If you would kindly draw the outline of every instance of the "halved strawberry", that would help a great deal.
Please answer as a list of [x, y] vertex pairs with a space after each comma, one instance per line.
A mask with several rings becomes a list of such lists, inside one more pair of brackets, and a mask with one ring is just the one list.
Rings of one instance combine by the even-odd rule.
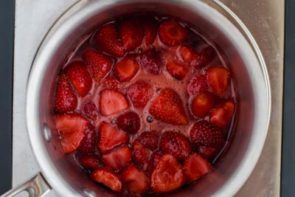
[[91, 101], [87, 102], [85, 105], [84, 103], [83, 110], [83, 114], [88, 118], [92, 120], [96, 120], [96, 119], [98, 115], [98, 111], [96, 105]]
[[133, 159], [137, 165], [141, 167], [141, 169], [146, 170], [148, 166], [149, 162], [152, 153], [153, 152], [142, 145], [142, 144], [136, 141], [135, 141], [133, 145], [132, 152]]
[[138, 19], [133, 19], [128, 18], [130, 19], [125, 19], [125, 20], [121, 22], [119, 29], [121, 38], [123, 43], [123, 45], [126, 51], [130, 51], [135, 49], [136, 48], [140, 45], [141, 45], [144, 34], [143, 28], [142, 25]]
[[84, 96], [89, 92], [92, 87], [92, 80], [90, 75], [88, 72], [86, 66], [82, 63], [84, 62], [76, 61], [71, 63], [65, 68], [65, 70], [64, 71], [72, 85], [73, 85], [79, 95], [83, 97]]
[[164, 20], [160, 25], [159, 30], [159, 34], [161, 41], [165, 44], [169, 46], [176, 46], [182, 43], [187, 37], [188, 32], [187, 32], [186, 28], [181, 25], [176, 21], [175, 20], [167, 19], [169, 20]]
[[213, 60], [216, 55], [216, 53], [213, 47], [209, 46], [205, 48], [199, 53], [195, 53], [194, 59], [192, 61], [191, 65], [192, 65], [196, 68], [201, 68], [206, 66]]
[[112, 55], [118, 56], [120, 57], [124, 55], [125, 54], [125, 50], [123, 44], [117, 31], [117, 29], [114, 23], [110, 23], [112, 24], [107, 24], [101, 27], [98, 31], [94, 37], [97, 47], [98, 47], [104, 50], [108, 53]]
[[156, 37], [157, 33], [157, 21], [156, 23], [155, 19], [149, 18], [145, 18], [144, 20], [143, 18], [143, 23], [144, 33], [145, 37], [144, 35], [144, 41], [147, 46], [153, 44], [154, 41]]
[[149, 188], [149, 180], [145, 173], [136, 168], [136, 166], [132, 165], [130, 165], [122, 172], [121, 177], [122, 175], [122, 180], [128, 192], [134, 194], [144, 194]]
[[144, 81], [140, 80], [132, 84], [128, 87], [127, 94], [130, 99], [135, 107], [140, 108], [144, 108], [153, 95], [153, 90], [151, 85]]
[[115, 67], [114, 68], [114, 73], [118, 80], [121, 81], [128, 81], [132, 79], [135, 76], [139, 69], [139, 65], [136, 60], [134, 56], [130, 55], [123, 58], [123, 59], [116, 63]]
[[137, 61], [140, 66], [145, 69], [150, 73], [156, 75], [160, 74], [163, 66], [163, 60], [162, 62], [161, 52], [159, 51], [157, 51], [153, 48], [152, 48], [137, 56]]
[[102, 83], [104, 89], [115, 89], [115, 90], [119, 88], [119, 81], [112, 76], [108, 76], [110, 77], [105, 78]]
[[235, 110], [235, 104], [232, 100], [228, 100], [220, 105], [214, 109], [212, 111], [210, 114], [210, 122], [216, 126], [223, 128], [226, 128], [231, 121]]
[[219, 96], [224, 96], [225, 93], [229, 86], [230, 82], [230, 74], [228, 70], [224, 67], [218, 66], [213, 66], [215, 67], [211, 67], [206, 71], [207, 75], [208, 84], [212, 92], [213, 93]]
[[126, 145], [124, 145], [120, 147], [114, 149], [110, 152], [102, 155], [102, 159], [105, 165], [110, 167], [115, 170], [119, 170], [127, 166], [131, 160], [132, 154], [130, 148]]
[[200, 118], [206, 116], [210, 110], [211, 110], [214, 105], [214, 99], [212, 95], [208, 93], [200, 93], [202, 94], [199, 94], [195, 97], [194, 97], [191, 103], [191, 111], [193, 115]]
[[160, 149], [161, 149], [163, 153], [171, 154], [172, 155], [176, 158], [180, 160], [182, 160], [186, 158], [191, 152], [192, 150], [190, 142], [188, 138], [182, 134], [178, 132], [172, 131], [167, 131], [163, 133], [160, 142]]
[[189, 95], [193, 96], [198, 94], [201, 93], [207, 92], [208, 88], [206, 76], [196, 73], [191, 79], [187, 86], [187, 91]]
[[98, 156], [94, 155], [83, 155], [79, 157], [79, 162], [83, 168], [91, 170], [97, 169], [98, 168], [100, 164], [100, 160], [99, 160]]
[[118, 176], [116, 174], [105, 168], [100, 168], [91, 173], [91, 179], [106, 186], [107, 187], [116, 192], [120, 192], [122, 189], [122, 183]]
[[208, 146], [199, 146], [197, 152], [198, 150], [198, 152], [202, 157], [207, 159], [210, 160], [214, 158], [218, 153], [219, 150], [217, 148]]
[[125, 96], [120, 92], [115, 90], [105, 89], [100, 92], [100, 97], [99, 102], [100, 110], [101, 114], [106, 116], [116, 114], [128, 108], [129, 106], [128, 102]]
[[182, 59], [183, 62], [190, 64], [196, 57], [196, 52], [190, 47], [183, 45], [179, 47], [178, 50], [179, 54]]
[[149, 111], [150, 114], [154, 116], [154, 118], [162, 121], [168, 123], [176, 125], [185, 125], [188, 123], [188, 119], [183, 106], [181, 98], [179, 96], [173, 89], [166, 88], [161, 90], [160, 94], [152, 101]]
[[89, 125], [84, 131], [85, 136], [84, 137], [81, 142], [78, 148], [79, 151], [83, 153], [94, 153], [96, 149], [96, 147], [97, 139], [95, 130], [93, 126], [89, 124]]
[[176, 79], [180, 80], [184, 78], [188, 72], [189, 71], [187, 66], [180, 63], [173, 61], [171, 61], [166, 64], [167, 71], [172, 75], [170, 76], [174, 77]]
[[56, 91], [55, 96], [55, 111], [61, 113], [73, 111], [76, 109], [77, 103], [77, 98], [74, 93], [68, 81], [66, 76], [62, 74], [62, 75], [59, 76], [57, 83]]
[[172, 155], [166, 154], [161, 157], [154, 170], [151, 176], [151, 186], [154, 192], [155, 192], [161, 193], [170, 192], [177, 189], [183, 185], [185, 180], [184, 181], [184, 176], [181, 165], [179, 163]]
[[130, 111], [120, 115], [117, 119], [117, 123], [118, 127], [119, 128], [131, 134], [135, 134], [140, 128], [140, 118], [138, 114], [132, 111]]
[[55, 124], [61, 138], [61, 144], [64, 152], [66, 153], [70, 153], [76, 150], [79, 146], [85, 135], [85, 129], [86, 131], [89, 127], [89, 122], [79, 114], [63, 114], [59, 115], [55, 115]]
[[183, 168], [184, 173], [188, 181], [194, 181], [207, 174], [211, 171], [212, 171], [212, 167], [210, 163], [199, 155], [195, 153], [193, 153], [185, 160]]
[[99, 127], [99, 130], [98, 147], [103, 153], [109, 151], [119, 145], [127, 143], [129, 139], [128, 135], [123, 131], [116, 128], [112, 125], [111, 124], [106, 122], [102, 122]]
[[159, 138], [160, 138], [159, 133], [160, 132], [154, 131], [146, 131], [144, 132], [143, 132], [137, 137], [135, 141], [140, 143], [141, 144], [145, 147], [151, 150], [154, 150], [158, 148]]
[[148, 175], [150, 176], [158, 163], [160, 160], [160, 159], [163, 155], [163, 153], [162, 152], [158, 150], [159, 151], [154, 151], [150, 157], [150, 158], [147, 170]]
[[98, 52], [93, 49], [88, 49], [83, 52], [82, 57], [85, 63], [88, 68], [90, 73], [96, 82], [98, 83], [108, 74], [111, 69], [113, 64], [113, 60], [109, 56], [105, 55], [100, 52]]

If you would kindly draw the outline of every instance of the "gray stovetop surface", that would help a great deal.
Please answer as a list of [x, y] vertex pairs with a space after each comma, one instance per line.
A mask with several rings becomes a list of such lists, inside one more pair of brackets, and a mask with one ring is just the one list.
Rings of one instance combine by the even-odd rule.
[[[273, 1], [265, 0], [223, 0], [233, 11], [237, 13], [246, 24], [254, 35], [264, 55], [268, 68], [271, 80], [272, 98], [272, 114], [270, 126], [266, 143], [261, 157], [254, 171], [237, 196], [280, 196], [280, 163], [281, 159], [282, 107], [283, 73], [284, 8], [284, 0]], [[39, 172], [39, 167], [34, 157], [29, 141], [26, 129], [25, 116], [25, 96], [26, 84], [30, 67], [36, 50], [39, 44], [46, 33], [49, 27], [64, 10], [77, 0], [37, 0], [17, 0], [16, 5], [15, 42], [14, 73], [13, 123], [13, 187], [27, 180]], [[52, 191], [49, 196], [58, 196]]]

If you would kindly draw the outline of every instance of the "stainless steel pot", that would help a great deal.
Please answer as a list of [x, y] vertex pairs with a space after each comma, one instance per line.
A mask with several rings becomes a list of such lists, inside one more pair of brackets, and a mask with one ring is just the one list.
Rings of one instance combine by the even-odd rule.
[[27, 125], [33, 150], [42, 170], [42, 175], [38, 175], [32, 180], [13, 191], [8, 192], [3, 196], [11, 196], [23, 190], [28, 190], [31, 196], [43, 196], [51, 187], [62, 196], [113, 196], [113, 194], [89, 181], [79, 168], [63, 159], [63, 155], [56, 148], [57, 144], [51, 136], [53, 127], [50, 117], [50, 110], [52, 91], [56, 74], [60, 65], [69, 51], [73, 49], [81, 36], [87, 33], [108, 19], [132, 12], [149, 11], [176, 16], [193, 24], [201, 30], [204, 35], [221, 48], [231, 66], [240, 101], [239, 107], [236, 133], [231, 147], [223, 159], [219, 161], [214, 172], [189, 187], [173, 193], [169, 196], [232, 196], [239, 190], [251, 173], [261, 153], [268, 130], [271, 104], [269, 80], [264, 60], [254, 39], [248, 30], [235, 14], [219, 1], [205, 0], [122, 0], [81, 0], [65, 12], [52, 27], [42, 42], [33, 62], [28, 83], [26, 105]]

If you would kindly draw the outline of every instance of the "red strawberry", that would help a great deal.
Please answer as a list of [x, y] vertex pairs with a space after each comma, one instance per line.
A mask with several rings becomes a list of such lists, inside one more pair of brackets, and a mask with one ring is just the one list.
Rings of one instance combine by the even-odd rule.
[[88, 118], [92, 120], [96, 120], [98, 113], [98, 111], [96, 106], [93, 102], [89, 101], [91, 102], [86, 103], [83, 108], [83, 114]]
[[187, 31], [184, 27], [174, 20], [164, 20], [160, 25], [159, 30], [159, 34], [161, 41], [165, 44], [169, 46], [176, 46], [182, 43], [187, 37], [188, 32]]
[[166, 65], [167, 70], [171, 75], [173, 77], [176, 79], [180, 80], [184, 78], [188, 72], [188, 67], [182, 64], [178, 63], [174, 61], [170, 61], [172, 62], [168, 62]]
[[193, 98], [193, 99], [191, 103], [191, 111], [193, 115], [200, 118], [206, 116], [209, 111], [211, 110], [214, 105], [214, 100], [213, 96], [207, 93], [202, 93]]
[[218, 149], [213, 147], [205, 146], [202, 146], [198, 147], [198, 152], [202, 157], [210, 160], [214, 158], [218, 153]]
[[150, 18], [146, 18], [143, 20], [144, 36], [145, 34], [144, 39], [144, 41], [147, 46], [153, 44], [154, 41], [156, 37], [157, 33], [157, 23], [154, 19]]
[[210, 122], [216, 126], [223, 128], [226, 128], [231, 121], [235, 110], [235, 103], [231, 100], [229, 100], [225, 102], [221, 104], [221, 105], [214, 109], [212, 111], [210, 114]]
[[76, 109], [77, 103], [77, 98], [74, 93], [65, 75], [60, 75], [58, 79], [56, 90], [55, 99], [55, 111], [58, 112], [62, 113], [66, 112], [73, 111]]
[[229, 86], [230, 82], [230, 74], [228, 70], [224, 67], [219, 66], [215, 66], [213, 67], [209, 67], [211, 68], [207, 69], [207, 76], [208, 84], [210, 88], [213, 93], [219, 96], [224, 96], [225, 93]]
[[200, 93], [206, 92], [208, 89], [207, 81], [206, 76], [199, 74], [197, 74], [193, 76], [187, 86], [187, 90], [188, 94], [192, 96], [196, 95]]
[[184, 110], [184, 108], [181, 99], [177, 93], [174, 90], [167, 88], [161, 90], [160, 94], [152, 101], [151, 106], [149, 110], [149, 113], [155, 117], [155, 118], [164, 122], [176, 125], [185, 125], [188, 123], [188, 119]]
[[211, 171], [212, 170], [212, 166], [211, 165], [208, 161], [204, 159], [199, 155], [195, 153], [193, 153], [185, 160], [183, 168], [184, 173], [188, 181], [194, 181], [205, 175]]
[[194, 58], [191, 63], [195, 68], [201, 68], [208, 65], [214, 58], [216, 55], [216, 53], [213, 47], [209, 46], [204, 49], [199, 53], [195, 53]]
[[152, 151], [146, 148], [140, 143], [136, 141], [135, 141], [133, 145], [133, 159], [137, 165], [141, 167], [144, 170], [146, 170], [148, 166], [150, 157], [152, 153]]
[[125, 49], [126, 51], [130, 51], [135, 49], [136, 48], [141, 45], [144, 34], [143, 30], [142, 25], [139, 20], [135, 19], [127, 19], [123, 21], [122, 21], [120, 25], [120, 30], [119, 28], [121, 38]]
[[148, 190], [149, 186], [149, 180], [145, 173], [136, 168], [134, 165], [130, 165], [123, 171], [122, 176], [122, 180], [127, 189], [129, 193], [138, 194], [142, 194], [146, 192]]
[[81, 155], [83, 156], [79, 157], [79, 162], [83, 168], [93, 170], [98, 168], [100, 164], [100, 161], [98, 157], [94, 155]]
[[154, 192], [162, 193], [166, 192], [170, 192], [177, 189], [183, 185], [184, 181], [184, 175], [181, 166], [177, 160], [172, 155], [166, 154], [161, 157], [154, 170], [151, 176], [151, 186]]
[[195, 51], [190, 47], [186, 46], [182, 45], [184, 46], [180, 46], [178, 49], [179, 54], [182, 59], [182, 61], [189, 64], [195, 59], [197, 55]]
[[145, 147], [151, 150], [153, 150], [157, 149], [159, 140], [159, 133], [156, 131], [147, 131], [143, 132], [137, 137], [135, 141], [140, 143]]
[[91, 179], [106, 186], [107, 187], [116, 192], [120, 192], [122, 189], [122, 183], [118, 176], [116, 174], [105, 168], [100, 168], [91, 173]]
[[199, 146], [209, 146], [219, 148], [224, 145], [225, 142], [223, 134], [223, 131], [217, 127], [216, 127], [210, 123], [204, 120], [202, 120], [195, 123], [190, 132], [191, 141], [196, 145]]
[[76, 90], [79, 95], [83, 97], [84, 96], [89, 92], [92, 86], [92, 81], [91, 77], [83, 63], [79, 61], [75, 61], [75, 62], [70, 63], [65, 69], [64, 71], [67, 76], [69, 80], [72, 84]]
[[134, 111], [130, 111], [120, 115], [117, 119], [117, 124], [119, 128], [131, 134], [135, 134], [140, 128], [140, 119], [137, 113], [133, 112]]
[[109, 72], [111, 69], [113, 64], [113, 60], [110, 57], [103, 54], [92, 49], [87, 49], [82, 55], [82, 57], [85, 63], [89, 69], [90, 73], [94, 79], [95, 81], [99, 83]]
[[115, 90], [112, 90], [106, 89], [100, 92], [100, 98], [99, 102], [100, 110], [101, 114], [106, 116], [116, 114], [128, 108], [129, 106], [128, 102], [126, 98], [122, 93]]
[[99, 127], [99, 133], [98, 148], [103, 152], [105, 152], [109, 151], [115, 147], [119, 145], [127, 143], [129, 139], [127, 134], [123, 131], [116, 128], [111, 125], [110, 123], [102, 122], [100, 126]]
[[110, 152], [102, 156], [102, 159], [105, 165], [110, 167], [114, 169], [115, 170], [119, 170], [127, 166], [128, 164], [131, 160], [132, 155], [131, 151], [128, 147], [128, 146], [125, 145], [114, 149]]
[[156, 75], [160, 74], [161, 72], [162, 67], [163, 63], [160, 51], [157, 51], [153, 48], [152, 48], [137, 56], [137, 61], [140, 66], [145, 69], [150, 73]]
[[106, 89], [118, 89], [119, 87], [119, 81], [113, 77], [111, 76], [112, 77], [107, 77], [103, 82], [103, 88]]
[[112, 55], [118, 56], [120, 57], [124, 55], [125, 54], [125, 50], [122, 42], [121, 41], [117, 31], [116, 27], [114, 23], [110, 23], [112, 24], [107, 24], [103, 26], [99, 30], [96, 34], [94, 40], [95, 38], [96, 45]]
[[147, 103], [151, 98], [153, 94], [153, 90], [150, 84], [144, 81], [141, 81], [141, 80], [134, 83], [128, 87], [127, 94], [135, 107], [140, 108], [144, 108]]
[[76, 150], [79, 146], [85, 135], [85, 130], [89, 128], [89, 122], [79, 114], [63, 114], [61, 115], [56, 115], [55, 120], [56, 129], [57, 129], [61, 138], [61, 144], [63, 149], [65, 153], [70, 153]]
[[118, 80], [121, 81], [128, 81], [130, 80], [135, 76], [139, 69], [139, 66], [134, 56], [129, 55], [129, 56], [124, 57], [124, 59], [123, 59], [116, 63], [116, 64], [114, 68], [114, 73]]
[[94, 127], [91, 125], [89, 125], [84, 131], [85, 135], [80, 144], [78, 150], [83, 153], [91, 153], [95, 152], [97, 140], [96, 137], [96, 133]]
[[172, 131], [165, 131], [167, 132], [163, 133], [160, 142], [160, 149], [161, 149], [163, 153], [171, 154], [172, 155], [176, 158], [180, 160], [182, 160], [186, 158], [191, 152], [192, 151], [190, 142], [188, 138], [182, 134], [178, 132]]
[[150, 157], [150, 158], [147, 171], [149, 175], [151, 175], [154, 169], [160, 160], [160, 159], [163, 155], [162, 152], [158, 151], [155, 151]]

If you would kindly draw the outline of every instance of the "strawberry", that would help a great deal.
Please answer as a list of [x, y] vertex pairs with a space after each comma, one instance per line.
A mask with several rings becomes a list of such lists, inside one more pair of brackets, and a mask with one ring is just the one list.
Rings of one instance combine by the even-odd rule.
[[81, 62], [80, 61], [76, 61], [71, 63], [65, 68], [65, 70], [64, 71], [68, 78], [71, 83], [77, 92], [81, 97], [84, 97], [90, 90], [92, 86], [92, 80], [90, 75], [87, 70], [85, 65]]
[[214, 58], [216, 55], [216, 53], [213, 47], [210, 46], [205, 48], [199, 53], [195, 53], [194, 58], [191, 63], [195, 68], [201, 68], [206, 66], [211, 62], [212, 62]]
[[150, 73], [156, 75], [160, 74], [161, 72], [162, 67], [163, 63], [160, 51], [157, 51], [153, 48], [152, 48], [137, 56], [137, 58], [136, 58], [139, 65]]
[[82, 57], [92, 76], [97, 83], [98, 83], [109, 73], [111, 69], [113, 64], [113, 60], [109, 56], [105, 55], [100, 52], [98, 52], [93, 49], [89, 49], [85, 51], [84, 51], [82, 55]]
[[140, 119], [137, 113], [133, 112], [134, 111], [130, 111], [120, 115], [117, 119], [117, 123], [118, 127], [119, 128], [131, 134], [135, 134], [140, 128]]
[[129, 139], [128, 135], [125, 132], [114, 127], [109, 123], [105, 122], [102, 122], [99, 127], [99, 134], [98, 143], [98, 147], [103, 153], [109, 151], [115, 147], [119, 145], [127, 143]]
[[119, 87], [119, 81], [112, 76], [108, 76], [110, 77], [105, 78], [102, 83], [103, 83], [103, 88], [106, 89], [118, 89]]
[[60, 115], [56, 115], [55, 120], [56, 129], [58, 130], [61, 140], [61, 144], [64, 152], [66, 153], [70, 153], [76, 150], [79, 146], [85, 135], [85, 129], [86, 131], [89, 127], [89, 122], [79, 114], [62, 114]]
[[91, 170], [97, 169], [99, 167], [100, 163], [100, 161], [98, 157], [94, 155], [83, 155], [79, 157], [79, 162], [83, 168]]
[[101, 114], [105, 116], [116, 114], [128, 108], [129, 106], [128, 102], [125, 96], [120, 92], [115, 90], [105, 89], [100, 92], [100, 98], [99, 102], [100, 110]]
[[96, 133], [94, 127], [91, 125], [89, 125], [84, 131], [84, 137], [81, 142], [78, 148], [79, 151], [83, 153], [91, 153], [95, 152], [96, 146]]
[[208, 161], [204, 159], [199, 155], [195, 153], [194, 153], [190, 155], [184, 162], [183, 170], [186, 177], [188, 181], [194, 181], [207, 174], [212, 170], [212, 166], [211, 165]]
[[207, 113], [211, 110], [214, 105], [214, 99], [212, 95], [207, 93], [201, 93], [194, 97], [191, 103], [191, 111], [194, 116], [201, 118], [207, 115]]
[[229, 100], [225, 102], [221, 104], [221, 105], [214, 109], [212, 111], [210, 114], [210, 122], [216, 126], [223, 128], [226, 128], [231, 121], [235, 110], [235, 103], [231, 100]]
[[176, 46], [181, 44], [187, 37], [188, 33], [186, 29], [176, 21], [174, 20], [164, 20], [160, 25], [159, 30], [159, 34], [161, 41], [165, 44], [169, 46]]
[[132, 84], [128, 87], [127, 94], [130, 99], [135, 107], [138, 108], [144, 108], [153, 95], [153, 90], [151, 85], [144, 81], [140, 80]]
[[125, 54], [125, 50], [122, 42], [120, 39], [119, 32], [118, 34], [117, 29], [114, 23], [109, 23], [111, 24], [107, 24], [101, 27], [95, 35], [94, 38], [95, 42], [97, 46], [98, 47], [102, 49], [108, 53], [112, 55], [121, 57], [122, 56]]
[[173, 89], [166, 88], [161, 90], [160, 94], [152, 101], [149, 111], [150, 114], [154, 116], [154, 118], [162, 121], [168, 123], [176, 125], [184, 125], [188, 124], [188, 119], [186, 114], [180, 97], [179, 96]]
[[212, 92], [218, 96], [224, 96], [229, 86], [230, 82], [230, 75], [229, 71], [225, 67], [217, 66], [213, 66], [206, 70], [208, 84]]
[[196, 122], [190, 131], [190, 133], [191, 141], [197, 146], [209, 146], [219, 148], [224, 145], [225, 141], [223, 134], [223, 132], [220, 128], [216, 127], [210, 123], [204, 120], [203, 120]]
[[139, 69], [139, 65], [136, 60], [134, 56], [130, 55], [123, 58], [123, 59], [116, 63], [115, 67], [114, 68], [114, 73], [118, 80], [122, 82], [128, 81], [132, 79], [135, 76]]
[[187, 137], [182, 134], [178, 132], [172, 131], [165, 131], [167, 132], [163, 133], [160, 142], [160, 149], [161, 149], [163, 153], [171, 154], [172, 155], [176, 158], [180, 160], [182, 160], [186, 158], [190, 153], [192, 150], [190, 142]]
[[188, 67], [180, 63], [173, 61], [169, 62], [166, 65], [167, 70], [170, 74], [170, 75], [176, 79], [180, 80], [184, 78], [188, 72]]
[[91, 101], [87, 102], [85, 105], [84, 103], [83, 110], [83, 114], [88, 118], [92, 120], [96, 120], [96, 119], [98, 115], [98, 111], [96, 105]]
[[114, 149], [110, 152], [103, 155], [102, 156], [103, 163], [107, 166], [108, 166], [115, 170], [119, 170], [127, 166], [128, 164], [131, 160], [132, 155], [131, 151], [128, 147], [128, 146], [125, 145]]
[[150, 18], [146, 18], [144, 19], [143, 20], [144, 37], [144, 42], [148, 47], [148, 45], [152, 45], [156, 37], [157, 33], [157, 21], [156, 23], [155, 19]]
[[146, 148], [140, 143], [136, 141], [135, 141], [133, 145], [133, 149], [132, 154], [133, 159], [138, 166], [139, 166], [144, 170], [146, 170], [148, 166], [150, 157], [152, 153], [152, 151]]
[[151, 150], [153, 150], [157, 149], [159, 140], [159, 133], [156, 131], [146, 131], [144, 132], [143, 132], [137, 137], [135, 141], [140, 143], [141, 144], [145, 147]]
[[121, 177], [122, 175], [122, 180], [127, 189], [129, 193], [136, 194], [144, 194], [149, 188], [149, 180], [145, 173], [136, 168], [136, 166], [132, 165], [130, 165], [122, 172]]
[[177, 160], [172, 156], [173, 155], [165, 154], [160, 159], [151, 175], [151, 186], [154, 192], [161, 193], [170, 192], [177, 189], [183, 185], [184, 181], [184, 175], [181, 166]]
[[192, 96], [197, 95], [197, 94], [206, 92], [208, 89], [207, 81], [206, 76], [199, 74], [195, 74], [191, 79], [188, 84], [187, 86], [187, 90], [188, 94]]
[[214, 158], [218, 153], [218, 149], [213, 147], [205, 146], [199, 146], [198, 148], [198, 152], [202, 157], [207, 159], [210, 160]]
[[120, 192], [122, 189], [122, 183], [118, 176], [116, 174], [105, 168], [98, 168], [100, 169], [96, 169], [95, 171], [91, 173], [91, 179], [106, 186], [107, 187], [116, 192]]
[[160, 159], [163, 155], [163, 153], [158, 150], [159, 151], [154, 151], [150, 157], [150, 158], [147, 170], [148, 174], [151, 175], [156, 166], [160, 160]]
[[142, 26], [142, 25], [138, 19], [130, 19], [130, 18], [121, 22], [119, 29], [120, 34], [123, 44], [124, 47], [126, 51], [130, 51], [135, 49], [140, 45], [141, 45], [143, 39], [144, 33]]
[[55, 111], [61, 113], [73, 111], [76, 109], [77, 103], [77, 98], [74, 93], [65, 75], [63, 75], [63, 74], [59, 76], [57, 83], [55, 98]]
[[183, 45], [178, 48], [178, 52], [180, 56], [181, 57], [183, 62], [190, 64], [196, 57], [197, 55], [195, 51], [190, 47]]

